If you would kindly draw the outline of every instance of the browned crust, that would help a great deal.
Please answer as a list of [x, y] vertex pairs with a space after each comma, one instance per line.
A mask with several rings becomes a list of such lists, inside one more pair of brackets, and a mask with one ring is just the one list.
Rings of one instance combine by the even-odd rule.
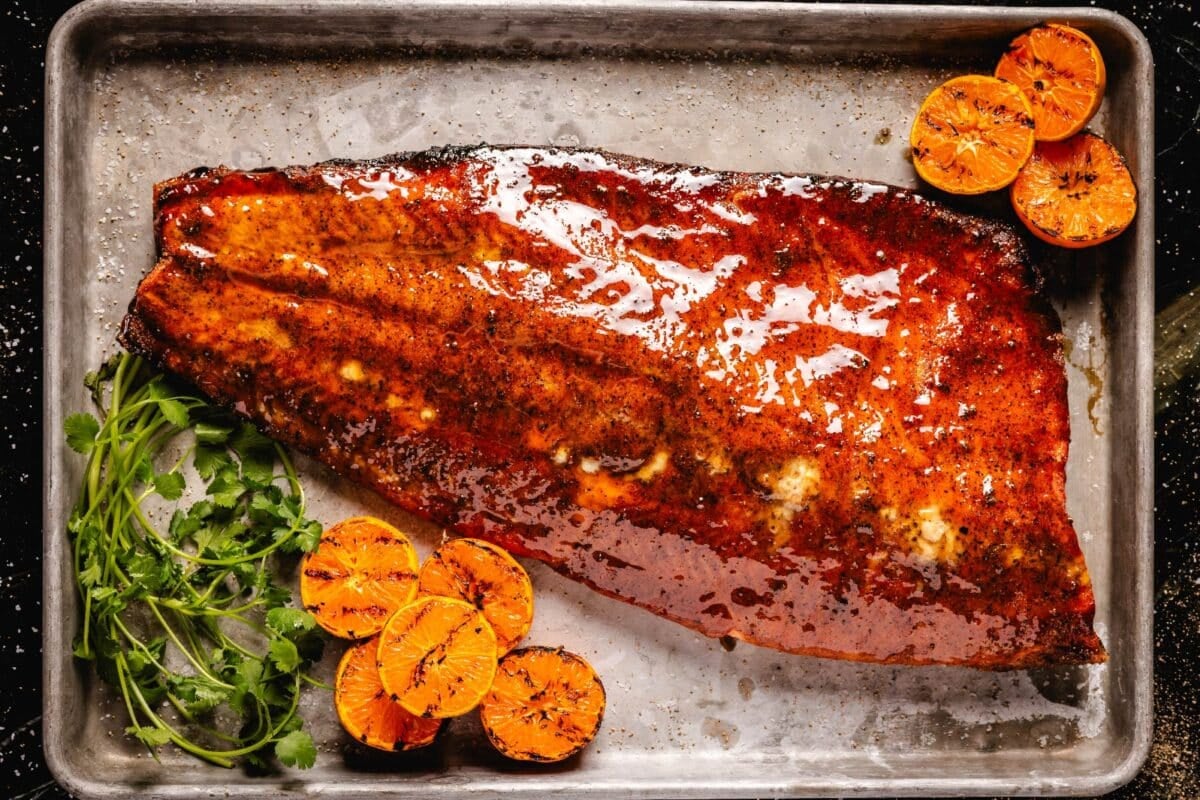
[[[879, 513], [846, 499], [814, 501], [791, 527], [783, 553], [767, 545], [755, 514], [767, 506], [752, 455], [765, 446], [838, 444], [785, 415], [717, 414], [735, 398], [635, 342], [597, 333], [597, 323], [548, 315], [545, 306], [489, 296], [446, 278], [430, 264], [475, 266], [479, 246], [527, 252], [532, 238], [480, 214], [463, 175], [484, 155], [506, 148], [443, 148], [361, 162], [342, 161], [252, 173], [202, 168], [156, 186], [156, 230], [162, 259], [139, 288], [119, 337], [127, 348], [192, 381], [217, 402], [237, 408], [267, 431], [418, 514], [538, 559], [605, 594], [637, 604], [711, 636], [730, 636], [792, 652], [862, 661], [1011, 668], [1103, 661], [1104, 649], [1091, 629], [1094, 602], [1073, 529], [1065, 514], [1066, 402], [1059, 322], [1042, 296], [1019, 237], [1006, 225], [952, 211], [901, 189], [810, 176], [805, 198], [758, 202], [748, 190], [771, 177], [710, 172], [582, 149], [543, 149], [551, 157], [601, 158], [609, 172], [546, 169], [539, 179], [621, 223], [699, 224], [678, 205], [737, 201], [757, 218], [743, 227], [701, 214], [722, 236], [642, 243], [662, 257], [749, 253], [733, 289], [766, 278], [819, 281], [822, 269], [865, 272], [871, 249], [942, 270], [927, 283], [900, 288], [943, 309], [954, 302], [969, 323], [958, 340], [939, 339], [934, 319], [898, 306], [896, 316], [925, 344], [910, 376], [912, 385], [935, 356], [952, 378], [933, 403], [971, 401], [970, 447], [955, 463], [940, 444], [915, 445], [916, 425], [891, 447], [897, 460], [1019, 472], [1022, 489], [995, 507], [959, 502], [966, 548], [955, 562], [911, 566], [896, 540], [886, 539], [887, 576], [869, 572], [871, 543], [852, 529]], [[716, 475], [672, 457], [665, 481], [644, 486], [623, 478], [620, 500], [600, 510], [579, 499], [587, 478], [574, 469], [567, 477], [514, 426], [527, 419], [547, 420], [582, 451], [644, 460], [656, 440], [680, 453], [708, 435], [750, 458], [729, 476]], [[330, 182], [402, 170], [414, 192], [446, 191], [445, 209], [432, 216], [417, 203], [345, 204]], [[929, 479], [903, 468], [885, 468], [840, 445], [836, 456], [820, 457], [823, 473], [862, 474], [915, 509]], [[404, 277], [365, 292], [360, 282], [386, 276], [362, 228], [389, 217], [417, 226], [393, 256]], [[279, 272], [274, 262], [253, 252], [274, 236], [320, 261], [335, 275], [329, 284]], [[252, 238], [220, 207], [211, 223], [197, 209], [236, 196], [277, 201]], [[439, 407], [437, 420], [428, 424], [382, 408], [382, 397], [414, 386]], [[322, 370], [353, 352], [384, 376], [379, 387], [348, 387]], [[605, 205], [594, 186], [621, 172], [652, 176], [650, 189], [628, 184], [626, 206]], [[572, 406], [523, 389], [547, 369], [565, 378], [578, 398]], [[889, 414], [901, 404], [845, 383], [842, 374], [815, 386], [843, 405], [853, 391]], [[804, 262], [766, 261], [774, 235], [808, 244]], [[258, 318], [275, 321], [296, 350], [289, 353], [245, 331]], [[200, 258], [180, 245], [225, 246], [222, 236], [244, 249]], [[822, 210], [841, 236], [823, 240], [811, 222]], [[679, 599], [692, 583], [722, 595], [716, 601]], [[679, 176], [704, 178], [700, 189], [664, 190]], [[902, 344], [888, 337], [871, 352], [886, 360]], [[404, 290], [434, 295], [436, 304], [405, 300]], [[461, 355], [468, 346], [499, 356], [485, 361]], [[563, 263], [552, 258], [540, 267], [556, 281]], [[997, 348], [1006, 336], [1020, 338], [1020, 353]], [[458, 241], [453, 259], [430, 246]], [[722, 577], [721, 565], [742, 564], [737, 578]], [[318, 315], [336, 306], [340, 328]], [[977, 587], [984, 597], [952, 588], [955, 581]], [[697, 327], [720, 320], [692, 310]], [[646, 424], [604, 423], [623, 414]], [[349, 446], [338, 442], [349, 431], [361, 431]], [[429, 239], [421, 225], [441, 225]]]

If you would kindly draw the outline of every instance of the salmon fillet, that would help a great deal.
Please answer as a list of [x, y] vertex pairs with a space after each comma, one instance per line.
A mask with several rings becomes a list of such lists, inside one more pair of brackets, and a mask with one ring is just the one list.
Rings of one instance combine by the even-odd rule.
[[139, 285], [119, 341], [287, 442], [419, 516], [544, 562], [576, 580], [713, 637], [732, 637], [789, 652], [872, 662], [1014, 668], [1104, 661], [1104, 648], [1092, 628], [1095, 598], [1064, 500], [1069, 428], [1059, 322], [1039, 295], [1021, 243], [1007, 227], [955, 213], [902, 189], [821, 177], [718, 172], [580, 149], [481, 146], [250, 172], [202, 168], [156, 186], [157, 264]]

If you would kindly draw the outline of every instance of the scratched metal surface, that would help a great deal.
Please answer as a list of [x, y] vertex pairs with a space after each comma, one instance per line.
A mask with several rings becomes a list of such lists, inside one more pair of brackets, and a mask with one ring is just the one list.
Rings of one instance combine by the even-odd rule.
[[[322, 752], [315, 769], [262, 779], [221, 772], [169, 751], [157, 762], [121, 736], [122, 712], [70, 657], [75, 611], [60, 532], [81, 464], [61, 452], [58, 420], [86, 404], [79, 377], [114, 349], [115, 326], [153, 255], [149, 199], [153, 183], [201, 164], [252, 168], [473, 142], [577, 144], [724, 169], [826, 173], [917, 186], [904, 152], [912, 112], [932, 86], [955, 73], [989, 70], [1004, 41], [1047, 14], [1043, 11], [780, 6], [752, 4], [371, 4], [317, 2], [303, 15], [282, 3], [185, 4], [105, 1], [86, 5], [67, 18], [49, 57], [47, 359], [46, 737], [48, 762], [63, 785], [81, 796], [119, 796], [136, 786], [143, 797], [272, 796], [283, 786], [315, 794], [449, 795], [557, 791], [579, 796], [711, 796], [1099, 792], [1133, 775], [1144, 755], [1149, 729], [1149, 427], [1143, 344], [1149, 332], [1152, 208], [1144, 201], [1135, 232], [1099, 254], [1045, 258], [1048, 286], [1067, 333], [1072, 436], [1067, 498], [1098, 594], [1097, 626], [1113, 657], [1104, 666], [998, 674], [951, 668], [888, 668], [793, 657], [743, 645], [731, 650], [651, 615], [604, 598], [531, 563], [539, 607], [530, 642], [562, 644], [588, 657], [605, 680], [610, 702], [601, 736], [582, 758], [556, 769], [518, 770], [494, 757], [474, 722], [459, 719], [434, 751], [392, 761], [368, 757], [345, 742], [326, 693], [309, 692], [303, 710]], [[1062, 16], [1094, 33], [1115, 77], [1094, 128], [1110, 136], [1127, 155], [1147, 199], [1151, 167], [1145, 127], [1126, 124], [1148, 110], [1148, 56], [1134, 30], [1104, 12], [1074, 10]], [[312, 464], [303, 463], [315, 515], [327, 522], [365, 509], [411, 530], [423, 556], [440, 535]], [[319, 669], [330, 677], [337, 646]], [[971, 208], [1004, 215], [1001, 203]]]

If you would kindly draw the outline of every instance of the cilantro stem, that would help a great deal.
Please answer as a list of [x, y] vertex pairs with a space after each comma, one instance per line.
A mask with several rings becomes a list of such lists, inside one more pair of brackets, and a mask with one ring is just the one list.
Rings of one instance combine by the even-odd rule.
[[213, 682], [230, 689], [235, 688], [231, 685], [219, 680], [203, 665], [194, 656], [191, 648], [184, 645], [179, 639], [173, 627], [167, 622], [158, 609], [158, 604], [153, 598], [147, 598], [149, 608], [160, 624], [163, 630], [180, 651], [184, 655], [197, 671]]

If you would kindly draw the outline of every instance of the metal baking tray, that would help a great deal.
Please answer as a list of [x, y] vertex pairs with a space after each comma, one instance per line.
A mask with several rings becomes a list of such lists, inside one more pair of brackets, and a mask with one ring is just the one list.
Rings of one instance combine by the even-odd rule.
[[[79, 797], [273, 797], [285, 792], [308, 796], [436, 797], [559, 794], [565, 797], [703, 797], [1102, 793], [1132, 778], [1147, 754], [1151, 727], [1153, 121], [1151, 52], [1138, 30], [1122, 17], [1096, 9], [1017, 9], [722, 2], [551, 0], [496, 2], [91, 0], [69, 12], [52, 32], [47, 61], [44, 726], [47, 760], [58, 781]], [[210, 767], [166, 748], [156, 761], [122, 735], [123, 712], [70, 651], [79, 616], [63, 528], [82, 464], [61, 445], [63, 415], [87, 406], [81, 376], [114, 349], [115, 326], [153, 254], [151, 184], [199, 165], [259, 166], [366, 157], [448, 143], [580, 144], [717, 168], [828, 173], [916, 186], [906, 151], [908, 126], [922, 97], [954, 73], [989, 70], [1011, 36], [1043, 20], [1070, 21], [1096, 38], [1110, 67], [1107, 97], [1094, 125], [1127, 155], [1142, 203], [1133, 230], [1105, 248], [1047, 259], [1048, 289], [1066, 331], [1072, 437], [1067, 494], [1099, 598], [1097, 622], [1112, 659], [1104, 666], [995, 674], [955, 668], [894, 668], [793, 657], [745, 645], [732, 649], [580, 587], [533, 563], [540, 608], [531, 641], [563, 644], [594, 661], [610, 692], [602, 735], [582, 757], [557, 767], [521, 768], [490, 754], [476, 722], [462, 719], [433, 751], [392, 759], [364, 755], [341, 736], [327, 693], [308, 691], [303, 708], [322, 752], [312, 770], [257, 776]], [[412, 529], [424, 554], [438, 534], [304, 461], [314, 512], [327, 521], [364, 508]], [[982, 210], [1005, 214], [1002, 198]], [[329, 676], [333, 652], [319, 668]]]

